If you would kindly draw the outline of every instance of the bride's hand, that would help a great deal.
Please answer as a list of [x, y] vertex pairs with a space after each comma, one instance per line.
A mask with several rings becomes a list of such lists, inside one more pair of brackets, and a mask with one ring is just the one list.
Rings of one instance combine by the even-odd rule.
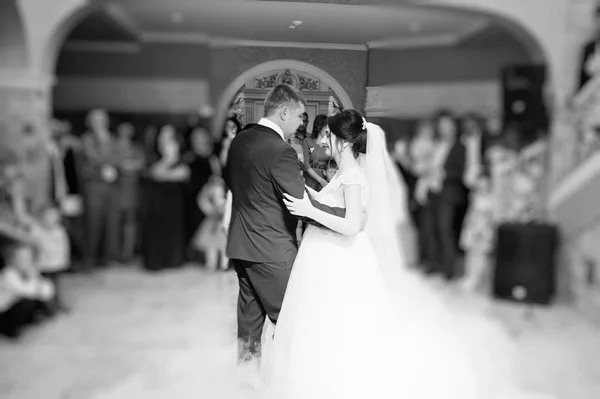
[[311, 211], [315, 209], [312, 204], [308, 195], [304, 193], [301, 199], [298, 199], [288, 194], [284, 194], [284, 203], [292, 215], [303, 217], [309, 217]]

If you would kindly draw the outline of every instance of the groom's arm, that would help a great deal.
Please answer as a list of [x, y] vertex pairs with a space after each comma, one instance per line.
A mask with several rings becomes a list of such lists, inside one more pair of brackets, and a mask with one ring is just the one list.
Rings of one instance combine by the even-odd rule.
[[[285, 147], [281, 152], [271, 168], [275, 186], [282, 199], [284, 192], [296, 198], [302, 198], [305, 194], [306, 187], [302, 172], [296, 151], [291, 147]], [[314, 206], [322, 211], [341, 217], [345, 217], [345, 209], [341, 208], [333, 208], [322, 204], [315, 200], [309, 195], [310, 200]], [[310, 219], [303, 219], [311, 223], [318, 224]]]

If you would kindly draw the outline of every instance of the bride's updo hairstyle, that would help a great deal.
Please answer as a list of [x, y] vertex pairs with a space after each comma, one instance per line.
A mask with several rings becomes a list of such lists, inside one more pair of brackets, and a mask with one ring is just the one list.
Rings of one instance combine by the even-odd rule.
[[363, 129], [363, 119], [362, 115], [353, 109], [349, 109], [332, 116], [328, 117], [328, 126], [333, 134], [340, 139], [351, 144], [353, 149], [354, 155], [357, 156], [360, 154], [366, 154], [367, 146], [367, 132], [366, 127]]

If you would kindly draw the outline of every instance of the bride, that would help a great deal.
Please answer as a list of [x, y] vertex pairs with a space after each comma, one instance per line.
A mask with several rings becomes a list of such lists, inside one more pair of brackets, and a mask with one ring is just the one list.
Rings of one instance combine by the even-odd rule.
[[[340, 168], [332, 180], [320, 193], [310, 192], [317, 199], [326, 205], [346, 208], [345, 219], [314, 209], [307, 196], [299, 200], [286, 195], [286, 205], [292, 214], [313, 219], [326, 228], [310, 226], [305, 233], [289, 282], [275, 334], [268, 334], [263, 345], [263, 374], [266, 384], [263, 397], [271, 399], [362, 399], [366, 398], [481, 399], [497, 398], [510, 399], [522, 397], [512, 385], [509, 342], [491, 322], [456, 313], [423, 281], [406, 268], [397, 226], [407, 219], [405, 188], [387, 152], [385, 134], [379, 126], [369, 123], [355, 110], [347, 110], [329, 118], [330, 133], [322, 141]], [[366, 228], [361, 232], [361, 220], [364, 211], [369, 212]]]

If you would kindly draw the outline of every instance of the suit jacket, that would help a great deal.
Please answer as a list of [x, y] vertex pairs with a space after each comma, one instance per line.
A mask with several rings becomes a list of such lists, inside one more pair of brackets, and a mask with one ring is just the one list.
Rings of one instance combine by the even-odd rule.
[[585, 45], [581, 60], [580, 69], [580, 73], [579, 84], [578, 89], [580, 89], [590, 80], [591, 76], [587, 73], [585, 65], [590, 58], [595, 52], [596, 46], [596, 41], [594, 40]]
[[[225, 180], [232, 193], [232, 210], [227, 249], [227, 254], [230, 258], [262, 263], [290, 261], [295, 258], [298, 247], [296, 236], [298, 219], [289, 213], [283, 202], [283, 194], [287, 193], [297, 198], [305, 194], [305, 185], [297, 153], [278, 133], [267, 127], [258, 124], [240, 133], [233, 139], [229, 152], [227, 167], [224, 174]], [[345, 216], [345, 211], [337, 208], [330, 208], [313, 200], [313, 205], [322, 210], [341, 217]]]
[[466, 154], [466, 147], [463, 145], [458, 138], [449, 152], [444, 165], [445, 175], [445, 179], [440, 194], [442, 200], [446, 202], [457, 204], [463, 204], [467, 202], [468, 196], [468, 191], [463, 180], [465, 172]]

